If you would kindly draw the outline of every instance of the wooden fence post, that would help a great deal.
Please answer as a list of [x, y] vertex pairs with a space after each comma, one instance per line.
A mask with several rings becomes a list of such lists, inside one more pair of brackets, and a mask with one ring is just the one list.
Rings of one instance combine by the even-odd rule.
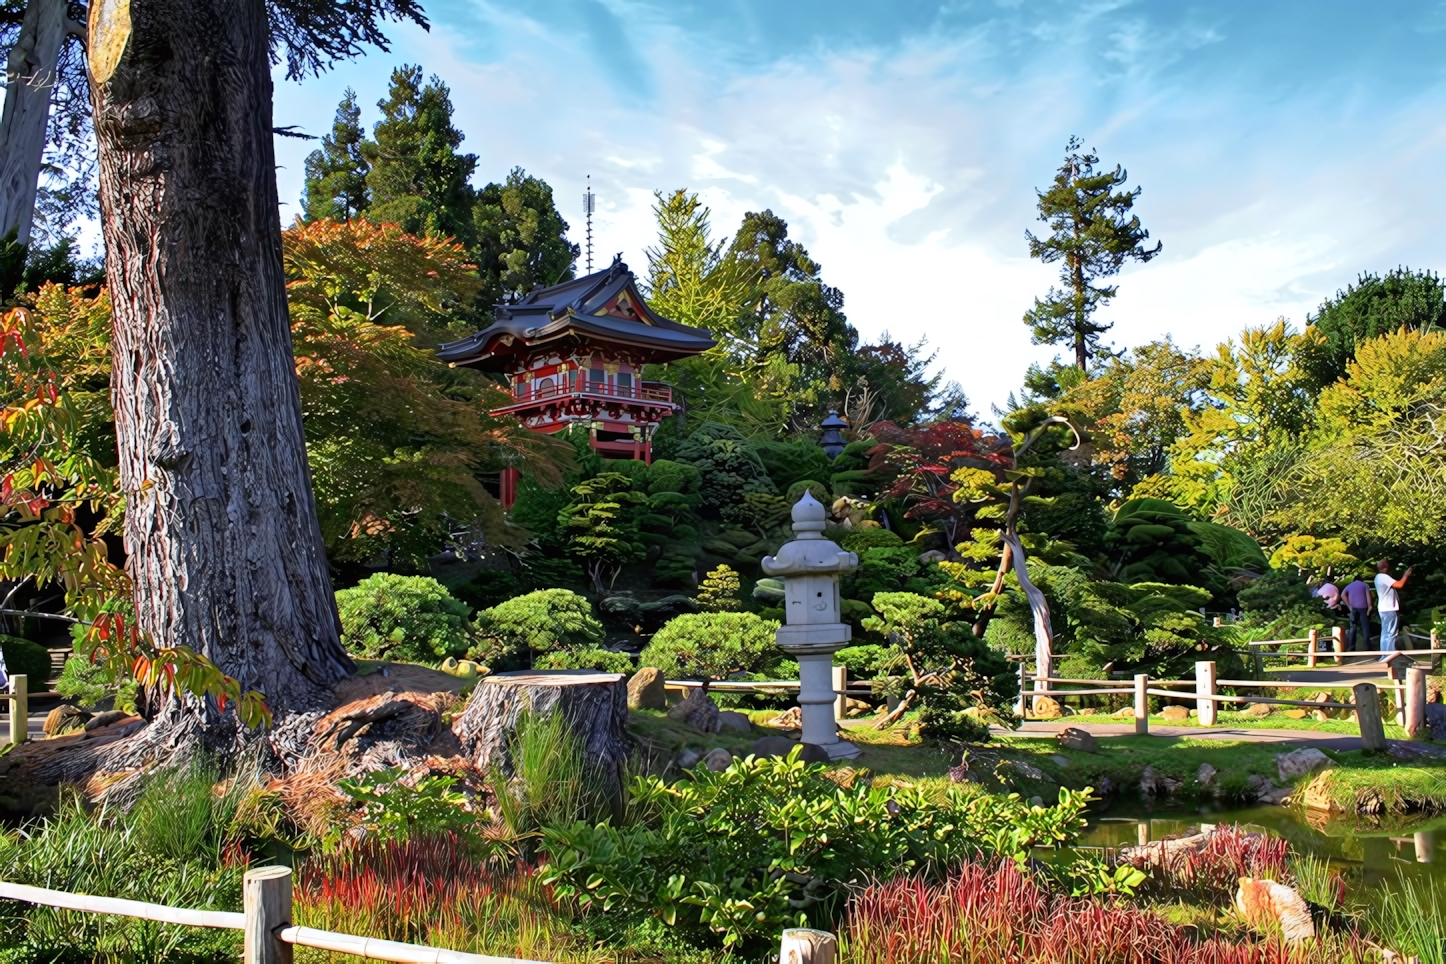
[[783, 930], [780, 945], [779, 964], [834, 964], [837, 950], [837, 940], [830, 932], [800, 928]]
[[1220, 628], [1224, 625], [1223, 620], [1221, 616], [1215, 616], [1213, 620], [1213, 627]]
[[1027, 719], [1028, 700], [1026, 695], [1027, 673], [1026, 661], [1022, 659], [1018, 663], [1019, 693], [1016, 705], [1016, 712], [1022, 720]]
[[293, 964], [293, 947], [277, 939], [276, 934], [281, 928], [292, 925], [292, 902], [291, 869], [281, 866], [267, 866], [245, 872], [243, 880], [244, 944], [243, 951], [243, 964]]
[[1149, 705], [1147, 692], [1149, 679], [1148, 674], [1136, 674], [1134, 678], [1134, 712], [1135, 734], [1140, 735], [1148, 734], [1148, 723]]
[[24, 674], [18, 674], [10, 678], [11, 699], [10, 704], [10, 740], [13, 745], [18, 745], [27, 741], [28, 737], [28, 677]]
[[843, 666], [832, 666], [832, 680], [833, 688], [837, 695], [834, 705], [836, 722], [845, 720], [847, 708], [847, 669]]
[[1383, 724], [1381, 717], [1378, 691], [1375, 683], [1363, 682], [1353, 686], [1353, 698], [1362, 741], [1363, 749], [1370, 751], [1384, 751], [1387, 747]]
[[1215, 661], [1197, 661], [1195, 665], [1196, 675], [1197, 707], [1198, 722], [1202, 726], [1213, 726], [1216, 721], [1216, 702], [1212, 699], [1216, 694], [1217, 667]]
[[1317, 662], [1319, 643], [1319, 629], [1313, 628], [1308, 631], [1308, 655], [1307, 668], [1316, 668]]
[[1425, 709], [1427, 698], [1427, 680], [1428, 672], [1425, 667], [1410, 667], [1406, 673], [1404, 707], [1404, 724], [1407, 735], [1413, 739], [1423, 738], [1426, 730], [1425, 719]]
[[1409, 660], [1404, 657], [1390, 659], [1387, 665], [1387, 671], [1392, 681], [1391, 687], [1392, 699], [1396, 706], [1395, 721], [1397, 725], [1405, 726], [1405, 684], [1406, 670]]
[[1345, 627], [1337, 626], [1332, 627], [1333, 647], [1335, 654], [1335, 662], [1338, 666], [1343, 664], [1345, 648]]

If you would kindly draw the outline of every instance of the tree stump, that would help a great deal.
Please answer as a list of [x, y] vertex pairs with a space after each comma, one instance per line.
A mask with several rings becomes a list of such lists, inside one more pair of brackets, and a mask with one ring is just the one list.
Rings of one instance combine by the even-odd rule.
[[627, 676], [621, 674], [582, 670], [541, 671], [527, 670], [492, 675], [479, 681], [462, 713], [452, 725], [466, 758], [485, 773], [495, 766], [510, 774], [512, 767], [508, 754], [509, 739], [523, 713], [542, 716], [560, 711], [574, 733], [585, 765], [596, 772], [612, 796], [621, 791], [623, 765], [633, 746], [627, 731]]

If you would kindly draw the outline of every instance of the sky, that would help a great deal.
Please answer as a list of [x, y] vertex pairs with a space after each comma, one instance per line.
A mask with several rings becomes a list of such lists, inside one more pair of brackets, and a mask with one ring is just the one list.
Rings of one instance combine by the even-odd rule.
[[[450, 86], [465, 150], [478, 155], [478, 187], [518, 166], [550, 183], [573, 240], [583, 242], [582, 194], [588, 174], [597, 197], [594, 263], [602, 267], [618, 252], [641, 275], [654, 237], [653, 192], [687, 187], [709, 204], [716, 236], [727, 237], [749, 210], [773, 209], [844, 294], [846, 314], [865, 339], [927, 340], [938, 370], [961, 386], [984, 417], [1020, 386], [1025, 369], [1065, 349], [1033, 345], [1021, 315], [1056, 281], [1056, 268], [1029, 260], [1024, 232], [1038, 228], [1035, 191], [1049, 184], [1072, 134], [1144, 189], [1135, 210], [1163, 251], [1153, 262], [1124, 268], [1116, 300], [1100, 312], [1116, 349], [1164, 338], [1208, 350], [1244, 329], [1284, 316], [1296, 324], [1363, 272], [1446, 267], [1445, 176], [1446, 3], [1415, 2], [1100, 0], [886, 0], [423, 0], [432, 29], [392, 24], [390, 52], [374, 51], [300, 84], [277, 77], [275, 122], [323, 135], [345, 87], [356, 89], [369, 128], [394, 66], [415, 63]], [[283, 223], [295, 216], [310, 142], [277, 138]]]

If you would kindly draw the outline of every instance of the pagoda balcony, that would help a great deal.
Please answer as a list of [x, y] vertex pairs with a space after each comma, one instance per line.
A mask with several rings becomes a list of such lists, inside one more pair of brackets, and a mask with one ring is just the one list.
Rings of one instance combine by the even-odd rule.
[[621, 399], [642, 403], [654, 407], [661, 405], [672, 407], [672, 387], [664, 382], [642, 381], [629, 386], [619, 386], [585, 380], [587, 372], [579, 372], [574, 376], [565, 378], [561, 385], [546, 385], [536, 391], [529, 385], [515, 387], [508, 393], [513, 400], [508, 404], [492, 410], [494, 415], [518, 412], [551, 401], [562, 399], [592, 399], [612, 401]]

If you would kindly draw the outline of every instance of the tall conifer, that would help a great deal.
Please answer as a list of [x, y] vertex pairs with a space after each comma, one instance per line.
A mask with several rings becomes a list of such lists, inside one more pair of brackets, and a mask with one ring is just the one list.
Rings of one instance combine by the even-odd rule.
[[366, 179], [367, 165], [361, 150], [365, 137], [355, 91], [348, 87], [336, 112], [332, 133], [322, 138], [322, 146], [306, 158], [305, 167], [306, 180], [302, 202], [305, 219], [311, 221], [327, 218], [348, 220], [362, 213], [368, 206]]

